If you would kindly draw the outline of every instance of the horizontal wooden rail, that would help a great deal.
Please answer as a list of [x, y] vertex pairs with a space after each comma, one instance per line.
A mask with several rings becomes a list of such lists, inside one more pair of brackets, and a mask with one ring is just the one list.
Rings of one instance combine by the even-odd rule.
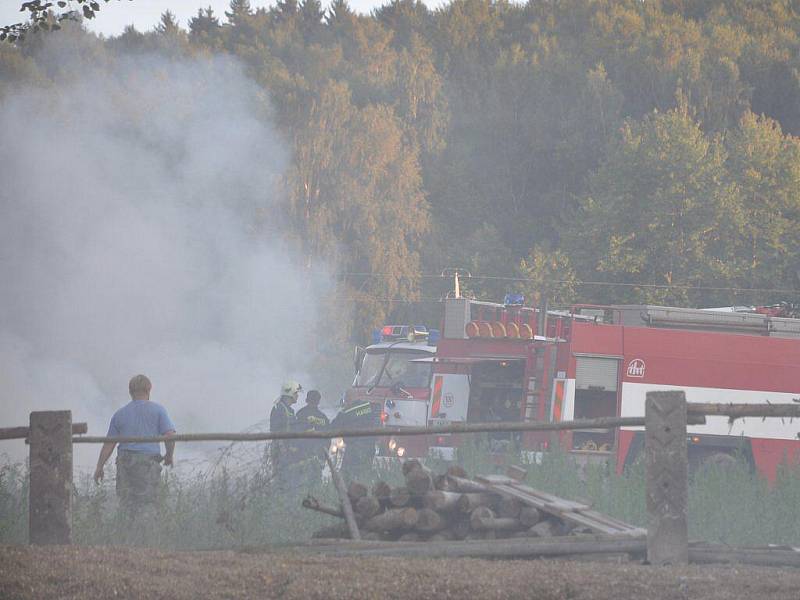
[[[580, 429], [601, 429], [608, 428], [644, 426], [645, 421], [644, 417], [605, 417], [592, 419], [583, 419], [553, 423], [541, 422], [464, 423], [438, 427], [385, 427], [355, 430], [349, 429], [318, 431], [288, 432], [232, 433], [180, 434], [169, 436], [139, 437], [74, 437], [72, 443], [149, 443], [170, 441], [179, 442], [238, 441], [257, 441], [299, 439], [328, 439], [335, 438], [409, 436], [472, 433], [543, 431], [556, 431]], [[693, 414], [689, 419], [689, 424], [696, 425], [705, 423], [705, 417]]]
[[334, 556], [398, 556], [440, 558], [476, 558], [509, 559], [518, 558], [572, 556], [598, 554], [621, 553], [644, 554], [646, 550], [646, 539], [641, 537], [625, 536], [576, 535], [551, 538], [541, 538], [465, 541], [419, 542], [372, 542], [337, 540], [333, 544], [318, 540], [299, 547], [311, 551]]
[[726, 416], [732, 419], [747, 417], [800, 418], [800, 402], [791, 404], [749, 404], [717, 403], [687, 403], [687, 413], [696, 415], [717, 416]]
[[[0, 440], [25, 439], [29, 437], [29, 427], [25, 426], [21, 427], [0, 428]], [[88, 429], [87, 423], [72, 423], [72, 434], [83, 434], [87, 433]]]

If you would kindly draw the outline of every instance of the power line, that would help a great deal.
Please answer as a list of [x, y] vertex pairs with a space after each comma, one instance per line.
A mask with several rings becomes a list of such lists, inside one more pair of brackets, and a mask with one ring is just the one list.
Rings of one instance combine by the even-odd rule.
[[[800, 295], [800, 289], [782, 288], [753, 288], [693, 285], [681, 283], [633, 283], [621, 281], [587, 281], [560, 279], [548, 279], [546, 284], [565, 284], [582, 286], [659, 289], [663, 290], [676, 289], [703, 292], [720, 292]], [[358, 271], [342, 271], [338, 273], [332, 270], [333, 275], [340, 280], [349, 277], [363, 277], [369, 279], [379, 278], [390, 279], [425, 279], [450, 281], [451, 277], [428, 273], [416, 273], [409, 275], [399, 275], [395, 273], [389, 273]], [[511, 283], [537, 283], [541, 280], [528, 277], [516, 277], [508, 275], [461, 275], [462, 282], [472, 279], [487, 281], [505, 281]], [[332, 273], [322, 269], [310, 269], [311, 271], [320, 273]], [[404, 300], [387, 298], [388, 302], [400, 302]], [[439, 299], [429, 298], [429, 302], [435, 302]]]
[[[696, 291], [711, 291], [741, 293], [778, 293], [795, 295], [800, 294], [800, 289], [774, 288], [751, 288], [712, 286], [704, 286], [684, 284], [661, 284], [601, 281], [557, 280], [553, 279], [543, 282], [547, 284], [566, 284], [578, 286], [596, 286], [656, 289], [676, 289]], [[473, 275], [469, 277], [463, 276], [462, 281], [470, 279], [527, 283], [536, 283], [541, 280], [531, 278], [507, 276]], [[397, 274], [389, 273], [344, 272], [338, 275], [348, 277], [388, 278], [397, 277]], [[407, 278], [426, 279], [450, 279], [441, 275], [423, 274], [416, 274]]]
[[[747, 288], [704, 286], [681, 284], [654, 284], [619, 282], [589, 281], [547, 280], [546, 283], [581, 285], [606, 286], [611, 287], [635, 287], [653, 289], [680, 289], [700, 291], [756, 292], [765, 293], [782, 293], [799, 294], [800, 290], [796, 289], [766, 288]], [[479, 279], [500, 280], [518, 282], [535, 282], [536, 280], [528, 278], [493, 276], [478, 276]]]
[[442, 302], [443, 298], [422, 298], [414, 300], [394, 298], [386, 298], [375, 296], [367, 295], [359, 293], [357, 296], [356, 300], [361, 299], [366, 299], [389, 303], [406, 304], [414, 304], [437, 303]]

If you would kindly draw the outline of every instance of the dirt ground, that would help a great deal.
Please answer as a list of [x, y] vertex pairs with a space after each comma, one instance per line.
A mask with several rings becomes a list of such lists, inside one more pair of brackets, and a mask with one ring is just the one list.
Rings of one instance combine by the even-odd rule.
[[1, 546], [0, 551], [0, 599], [85, 598], [159, 598], [170, 599], [221, 598], [305, 598], [330, 600], [336, 598], [460, 598], [521, 598], [541, 600], [708, 600], [766, 598], [773, 600], [797, 600], [800, 596], [800, 569], [694, 566], [686, 568], [658, 568], [634, 564], [551, 561], [489, 561], [469, 559], [405, 560], [394, 558], [335, 558], [283, 550], [260, 554], [228, 552], [174, 552], [116, 547], [43, 547]]

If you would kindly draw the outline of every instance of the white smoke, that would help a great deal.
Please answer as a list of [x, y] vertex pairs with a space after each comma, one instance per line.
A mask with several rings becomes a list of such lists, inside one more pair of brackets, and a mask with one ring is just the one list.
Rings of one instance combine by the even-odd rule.
[[[283, 378], [300, 379], [308, 389], [308, 342], [318, 309], [312, 300], [326, 284], [296, 271], [280, 236], [278, 179], [288, 160], [282, 141], [265, 121], [269, 110], [263, 95], [234, 62], [223, 58], [172, 60], [150, 57], [119, 59], [113, 68], [65, 79], [56, 87], [18, 89], [1, 100], [0, 114], [0, 426], [24, 425], [31, 410], [72, 409], [74, 421], [88, 421], [91, 434], [104, 435], [110, 416], [128, 400], [127, 383], [131, 374], [146, 373], [154, 383], [152, 399], [166, 406], [180, 432], [237, 431], [267, 417]], [[98, 446], [76, 445], [76, 463], [92, 463]], [[0, 450], [20, 458], [25, 448], [19, 441], [4, 443]]]

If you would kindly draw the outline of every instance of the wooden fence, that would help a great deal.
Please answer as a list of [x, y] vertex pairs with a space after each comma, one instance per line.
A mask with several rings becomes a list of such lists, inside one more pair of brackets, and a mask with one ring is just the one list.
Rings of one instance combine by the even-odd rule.
[[376, 437], [491, 432], [555, 431], [580, 429], [645, 426], [646, 501], [648, 518], [646, 547], [648, 561], [652, 564], [687, 564], [690, 555], [687, 524], [688, 480], [687, 425], [704, 424], [706, 415], [723, 415], [732, 419], [744, 417], [770, 417], [789, 418], [800, 417], [800, 404], [769, 405], [713, 404], [688, 404], [682, 391], [647, 392], [644, 417], [620, 417], [578, 420], [555, 423], [468, 423], [432, 428], [419, 427], [407, 428], [386, 427], [371, 429], [306, 432], [181, 434], [167, 437], [72, 437], [87, 431], [85, 423], [72, 423], [71, 411], [31, 412], [29, 427], [0, 429], [0, 439], [26, 438], [30, 444], [29, 538], [31, 544], [70, 544], [72, 513], [72, 443], [141, 442], [260, 441], [294, 439], [328, 439], [342, 437]]

